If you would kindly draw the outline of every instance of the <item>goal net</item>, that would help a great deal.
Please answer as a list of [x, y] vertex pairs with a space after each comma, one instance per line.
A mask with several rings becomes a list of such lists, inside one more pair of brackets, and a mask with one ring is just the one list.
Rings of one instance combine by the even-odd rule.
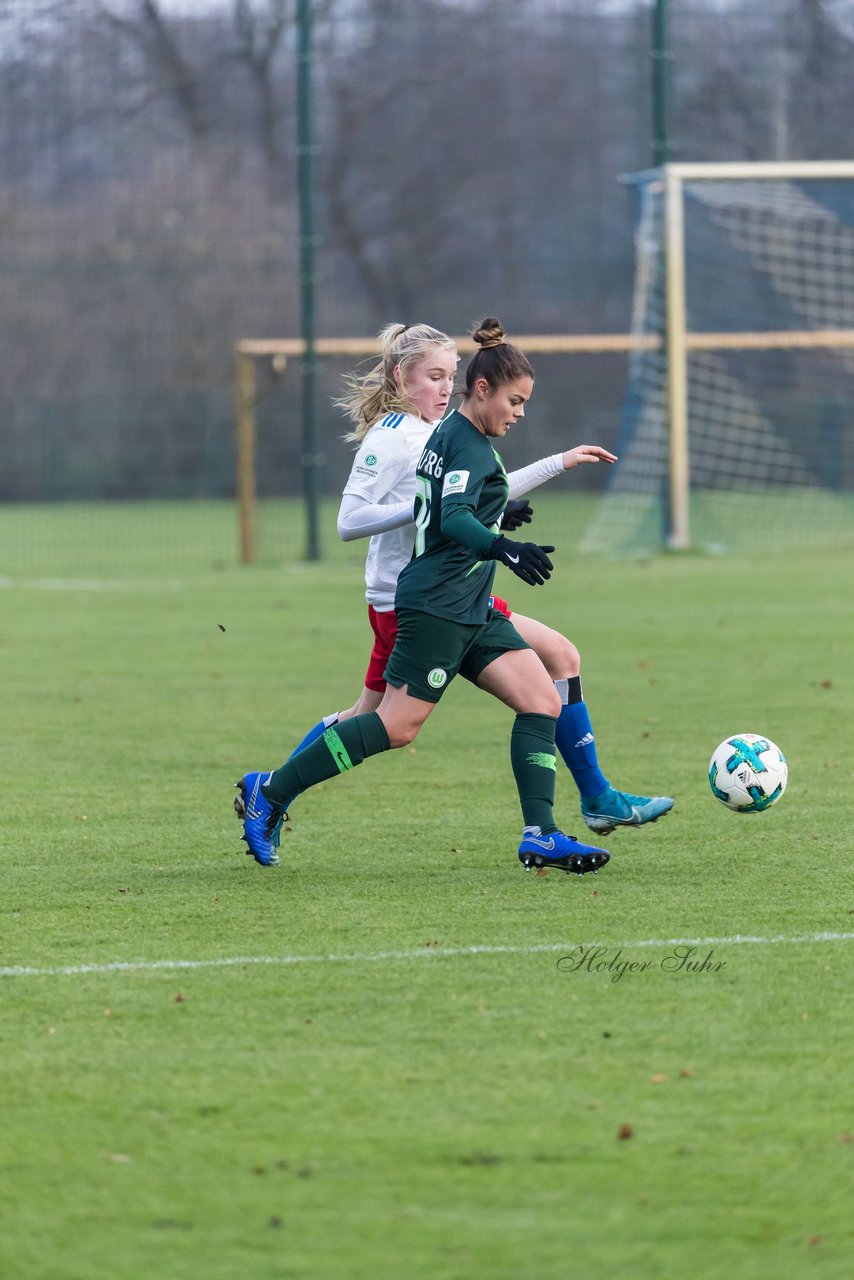
[[584, 537], [584, 550], [617, 554], [644, 554], [664, 547], [767, 552], [802, 545], [854, 545], [854, 163], [816, 163], [796, 165], [672, 165], [634, 177], [639, 195], [632, 351], [618, 451], [621, 459]]

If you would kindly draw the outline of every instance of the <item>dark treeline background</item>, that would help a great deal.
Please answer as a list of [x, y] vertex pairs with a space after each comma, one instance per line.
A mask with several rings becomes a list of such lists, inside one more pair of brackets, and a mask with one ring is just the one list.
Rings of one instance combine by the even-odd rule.
[[[299, 335], [294, 0], [13, 0], [0, 9], [0, 442], [0, 500], [221, 496], [234, 490], [232, 350], [238, 338]], [[619, 177], [652, 163], [650, 4], [591, 0], [314, 0], [319, 334], [368, 336], [389, 321], [422, 319], [458, 334], [487, 313], [498, 314], [512, 333], [626, 332], [632, 308], [634, 197]], [[675, 0], [671, 4], [671, 159], [696, 161], [849, 158], [854, 157], [854, 4], [849, 0]], [[625, 371], [622, 357], [548, 357], [537, 360], [537, 451], [616, 437]], [[268, 364], [260, 369], [263, 491], [297, 493], [301, 483], [299, 377], [293, 360], [281, 377]], [[330, 402], [348, 362], [324, 361], [318, 402], [327, 492], [338, 492], [348, 465], [341, 418]]]

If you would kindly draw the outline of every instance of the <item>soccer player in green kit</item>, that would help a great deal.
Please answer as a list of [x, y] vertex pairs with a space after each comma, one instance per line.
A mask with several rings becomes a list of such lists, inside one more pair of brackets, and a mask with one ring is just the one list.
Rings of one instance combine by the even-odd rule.
[[362, 762], [366, 757], [411, 743], [452, 679], [459, 673], [512, 708], [517, 714], [511, 734], [511, 762], [525, 822], [518, 856], [526, 868], [551, 866], [581, 875], [607, 864], [608, 851], [583, 844], [558, 830], [553, 813], [555, 778], [555, 724], [561, 708], [558, 692], [543, 665], [505, 616], [489, 608], [495, 564], [499, 560], [530, 586], [541, 584], [551, 576], [550, 547], [512, 541], [496, 532], [508, 495], [506, 472], [490, 441], [502, 437], [522, 416], [533, 387], [532, 369], [523, 353], [505, 341], [499, 321], [485, 320], [473, 336], [480, 349], [468, 366], [463, 403], [432, 433], [417, 468], [416, 539], [414, 557], [400, 575], [396, 597], [397, 639], [385, 673], [387, 689], [378, 710], [337, 723], [276, 771], [247, 774], [240, 785], [245, 799], [244, 832], [251, 851], [258, 861], [273, 860], [287, 798]]

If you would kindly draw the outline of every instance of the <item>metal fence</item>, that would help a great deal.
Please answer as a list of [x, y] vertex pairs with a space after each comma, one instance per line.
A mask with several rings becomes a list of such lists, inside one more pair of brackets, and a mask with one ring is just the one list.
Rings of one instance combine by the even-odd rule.
[[[235, 489], [233, 351], [240, 338], [297, 337], [299, 330], [295, 10], [286, 0], [13, 0], [0, 15], [0, 320], [4, 357], [0, 371], [0, 498], [4, 503], [233, 497]], [[652, 163], [651, 5], [587, 0], [424, 0], [415, 7], [376, 0], [314, 0], [313, 10], [318, 333], [369, 334], [391, 320], [422, 319], [456, 333], [491, 312], [513, 333], [623, 333], [629, 328], [633, 274], [633, 197], [618, 178]], [[801, 159], [851, 156], [854, 27], [849, 6], [829, 0], [771, 0], [765, 4], [696, 2], [670, 6], [670, 159]], [[538, 451], [577, 436], [614, 439], [622, 394], [624, 360], [567, 357], [559, 374], [548, 356], [534, 406]], [[268, 453], [263, 466], [265, 492], [294, 496], [301, 487], [299, 379], [269, 369], [260, 374]], [[337, 493], [348, 466], [341, 420], [330, 402], [347, 361], [326, 364], [318, 391], [324, 494]]]

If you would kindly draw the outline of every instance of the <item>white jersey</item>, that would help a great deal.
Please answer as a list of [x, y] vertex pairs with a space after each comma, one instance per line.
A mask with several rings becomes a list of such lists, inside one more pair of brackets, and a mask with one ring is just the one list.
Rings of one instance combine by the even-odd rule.
[[370, 537], [365, 569], [366, 599], [379, 613], [393, 610], [397, 580], [402, 570], [411, 559], [415, 533], [412, 517], [416, 487], [416, 467], [424, 446], [436, 425], [404, 412], [389, 412], [371, 427], [359, 446], [343, 494], [373, 504], [385, 505], [408, 503], [410, 515], [407, 523]]

